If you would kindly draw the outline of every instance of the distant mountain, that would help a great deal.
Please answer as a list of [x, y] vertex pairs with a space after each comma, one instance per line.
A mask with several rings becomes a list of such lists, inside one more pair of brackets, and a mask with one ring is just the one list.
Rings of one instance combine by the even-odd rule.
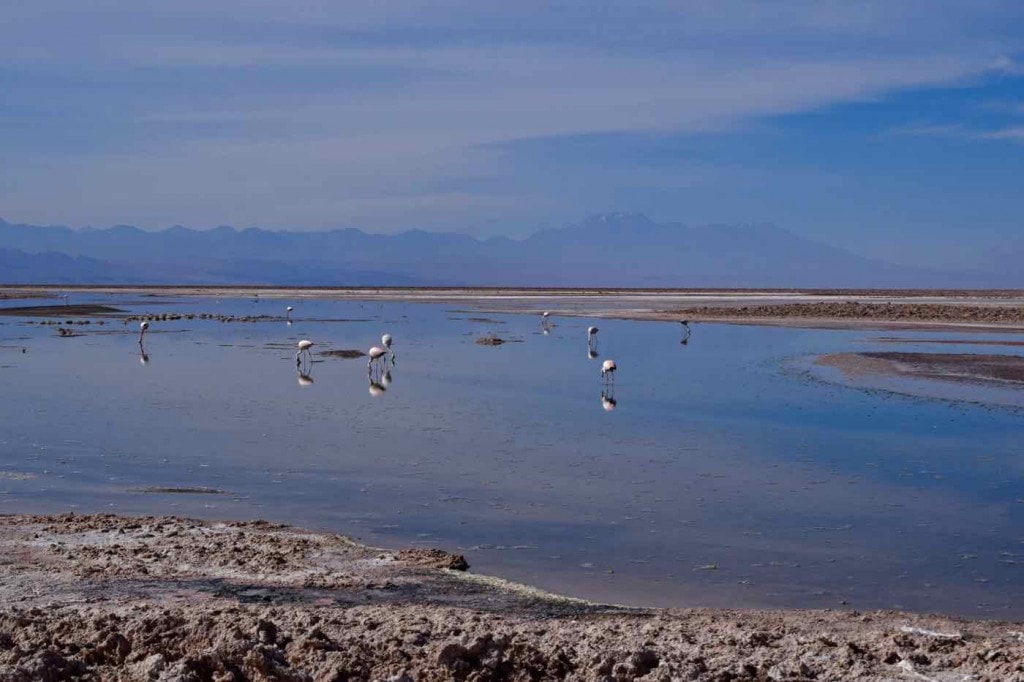
[[137, 279], [123, 267], [93, 259], [84, 257], [72, 257], [62, 253], [48, 252], [33, 254], [18, 250], [0, 248], [0, 281], [9, 284], [29, 284], [41, 282], [59, 284], [73, 284], [87, 282], [100, 284], [121, 282], [128, 283], [138, 283]]
[[200, 232], [179, 226], [151, 233], [131, 226], [78, 229], [0, 223], [0, 282], [98, 283], [102, 282], [384, 286], [437, 285], [667, 287], [910, 287], [1023, 286], [1024, 279], [1017, 269], [966, 275], [909, 269], [877, 261], [806, 239], [771, 225], [717, 225], [691, 228], [678, 223], [658, 224], [641, 214], [617, 213], [593, 216], [566, 228], [545, 230], [521, 240], [498, 238], [479, 240], [463, 235], [415, 230], [393, 235], [374, 235], [353, 228], [320, 232], [295, 232], [223, 227]]

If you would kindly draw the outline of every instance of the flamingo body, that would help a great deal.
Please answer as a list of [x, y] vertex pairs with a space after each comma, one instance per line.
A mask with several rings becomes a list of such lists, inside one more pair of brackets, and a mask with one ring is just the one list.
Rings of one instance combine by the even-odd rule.
[[387, 352], [385, 349], [375, 346], [369, 349], [368, 354], [369, 358], [368, 363], [368, 368], [372, 368], [372, 366], [382, 358], [386, 356]]

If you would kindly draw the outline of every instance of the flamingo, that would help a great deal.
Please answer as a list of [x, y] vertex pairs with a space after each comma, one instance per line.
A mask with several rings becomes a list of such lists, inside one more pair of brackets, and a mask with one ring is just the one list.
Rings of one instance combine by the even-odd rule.
[[550, 312], [548, 311], [543, 311], [541, 315], [542, 319], [541, 324], [546, 327], [549, 323]]
[[299, 341], [297, 345], [296, 364], [300, 365], [303, 354], [308, 355], [311, 361], [311, 355], [310, 348], [314, 345], [312, 341], [305, 339]]
[[388, 333], [384, 333], [381, 338], [381, 341], [386, 351], [390, 356], [392, 364], [395, 360], [395, 354], [392, 349], [392, 345], [393, 341], [392, 336]]
[[149, 328], [149, 321], [143, 321], [140, 325], [140, 332], [139, 343], [141, 344], [145, 334]]
[[608, 359], [603, 362], [601, 369], [601, 377], [605, 379], [606, 382], [611, 382], [614, 378], [614, 374], [617, 370], [617, 366], [614, 360]]
[[596, 345], [597, 334], [599, 330], [596, 326], [591, 326], [587, 328], [588, 344], [588, 349], [592, 351], [596, 351]]
[[368, 363], [368, 371], [373, 367], [375, 363], [379, 361], [381, 358], [386, 356], [387, 352], [385, 349], [375, 346], [374, 346], [369, 349], [368, 354], [369, 358]]
[[290, 316], [294, 309], [291, 305], [286, 308], [286, 317], [289, 321], [290, 320]]

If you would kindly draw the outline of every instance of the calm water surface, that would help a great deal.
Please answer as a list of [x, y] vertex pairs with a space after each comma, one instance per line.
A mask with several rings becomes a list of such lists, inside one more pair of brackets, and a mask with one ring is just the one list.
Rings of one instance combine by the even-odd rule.
[[[819, 353], [893, 348], [866, 333], [696, 324], [688, 345], [681, 345], [678, 324], [561, 318], [546, 336], [534, 316], [459, 312], [449, 305], [234, 299], [79, 297], [74, 302], [102, 301], [135, 313], [281, 314], [294, 304], [293, 322], [154, 321], [145, 344], [148, 362], [141, 363], [136, 323], [75, 326], [84, 335], [67, 339], [24, 318], [0, 317], [0, 513], [79, 511], [188, 514], [212, 518], [263, 518], [349, 534], [375, 545], [400, 546], [418, 543], [462, 551], [476, 570], [573, 595], [623, 603], [674, 606], [892, 607], [996, 618], [1024, 618], [1024, 412], [966, 402], [919, 399], [825, 383], [802, 371], [809, 357]], [[316, 341], [315, 350], [369, 348], [386, 331], [394, 335], [397, 358], [386, 393], [372, 397], [364, 360], [314, 358], [311, 385], [299, 386], [292, 347], [301, 337]], [[607, 411], [598, 365], [609, 356], [618, 362], [613, 411]], [[148, 486], [207, 486], [229, 494], [191, 495], [142, 492]], [[585, 328], [599, 325], [598, 359], [588, 359]], [[497, 348], [475, 345], [474, 338], [491, 333], [513, 341]], [[964, 352], [1017, 353], [1021, 348], [963, 348]], [[924, 343], [900, 349], [951, 351]]]

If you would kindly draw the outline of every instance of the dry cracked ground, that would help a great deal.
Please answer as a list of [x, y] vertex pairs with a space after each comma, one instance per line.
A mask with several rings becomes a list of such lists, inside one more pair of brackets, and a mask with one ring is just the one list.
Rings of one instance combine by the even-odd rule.
[[137, 518], [65, 515], [56, 517], [0, 516], [0, 680], [7, 682], [74, 680], [551, 680], [1024, 680], [1024, 624], [965, 621], [892, 612], [665, 610], [629, 609], [569, 600], [465, 572], [461, 557], [434, 550], [386, 551], [363, 546], [337, 535], [313, 533], [263, 522], [213, 523], [177, 518]]

